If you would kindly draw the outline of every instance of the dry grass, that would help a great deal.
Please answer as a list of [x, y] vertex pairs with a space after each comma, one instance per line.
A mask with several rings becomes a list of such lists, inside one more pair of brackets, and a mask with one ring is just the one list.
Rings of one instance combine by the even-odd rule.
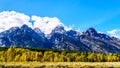
[[0, 68], [120, 68], [120, 62], [0, 62]]

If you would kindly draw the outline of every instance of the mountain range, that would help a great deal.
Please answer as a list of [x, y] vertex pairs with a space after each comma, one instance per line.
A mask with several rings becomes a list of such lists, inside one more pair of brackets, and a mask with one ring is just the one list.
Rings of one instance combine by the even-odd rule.
[[102, 33], [97, 32], [94, 28], [90, 28], [83, 32], [80, 32], [73, 30], [66, 31], [63, 26], [58, 26], [53, 30], [52, 31], [49, 35], [48, 33], [47, 35], [42, 32], [39, 28], [35, 28], [33, 29], [27, 26], [28, 25], [24, 25], [21, 27], [13, 27], [8, 30], [4, 31], [0, 33], [0, 47], [7, 47], [14, 46], [21, 47], [25, 47], [42, 48], [47, 48], [61, 50], [65, 50], [82, 51], [96, 52], [109, 53], [120, 53], [120, 39], [116, 38], [117, 37], [112, 37]]

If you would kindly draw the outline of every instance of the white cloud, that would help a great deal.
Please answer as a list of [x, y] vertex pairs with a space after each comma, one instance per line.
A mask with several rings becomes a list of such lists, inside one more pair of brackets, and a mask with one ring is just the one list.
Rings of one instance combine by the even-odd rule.
[[120, 38], [120, 34], [118, 33], [120, 33], [120, 29], [114, 29], [110, 31], [107, 31], [108, 34], [115, 37]]
[[31, 28], [32, 26], [33, 25], [29, 22], [30, 18], [30, 17], [24, 14], [15, 12], [16, 11], [4, 11], [0, 13], [0, 32], [6, 30], [7, 30], [12, 27], [19, 26], [23, 26], [21, 25], [26, 24], [30, 26]]
[[[42, 31], [46, 34], [52, 33], [50, 32], [57, 26], [65, 26], [63, 27], [67, 30], [71, 30], [72, 28], [72, 26], [66, 27], [68, 26], [66, 26], [56, 17], [43, 17], [35, 16], [35, 15], [31, 17], [22, 13], [20, 13], [13, 11], [2, 11], [4, 12], [0, 12], [0, 32], [5, 31], [3, 30], [7, 30], [12, 27], [19, 26], [20, 27], [24, 24], [28, 25], [29, 27], [36, 28], [37, 27], [41, 29], [41, 31]], [[32, 23], [29, 21], [33, 21]], [[33, 23], [33, 25], [31, 24]]]
[[48, 18], [50, 17], [42, 17], [36, 16], [32, 16], [32, 20], [34, 21], [34, 25], [32, 26], [40, 28], [45, 34], [47, 34], [51, 33], [52, 30], [57, 26], [64, 26], [65, 30], [71, 30], [72, 28], [72, 26], [66, 27], [68, 26], [66, 26], [56, 17]]
[[32, 20], [34, 21], [34, 27], [37, 27], [41, 29], [45, 34], [47, 34], [51, 33], [52, 30], [57, 26], [63, 26], [63, 22], [62, 24], [59, 19], [55, 17], [52, 18], [46, 17], [32, 16]]

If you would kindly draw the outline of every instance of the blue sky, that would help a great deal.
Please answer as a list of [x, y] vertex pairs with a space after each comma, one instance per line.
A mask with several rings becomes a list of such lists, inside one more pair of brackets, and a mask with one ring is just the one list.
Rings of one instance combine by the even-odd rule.
[[35, 15], [44, 17], [45, 16], [51, 17], [55, 17], [59, 18], [61, 22], [62, 22], [66, 25], [74, 25], [75, 28], [79, 28], [82, 32], [83, 31], [90, 27], [94, 27], [95, 29], [99, 31], [107, 33], [106, 32], [106, 31], [116, 29], [120, 29], [120, 0], [0, 0], [0, 12], [5, 11], [11, 11], [13, 10], [22, 13], [24, 13], [30, 16]]

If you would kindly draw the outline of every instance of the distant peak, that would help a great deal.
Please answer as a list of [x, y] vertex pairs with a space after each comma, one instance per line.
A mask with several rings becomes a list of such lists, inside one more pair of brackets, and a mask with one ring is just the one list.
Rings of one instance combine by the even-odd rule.
[[38, 28], [34, 28], [34, 31], [38, 33], [39, 33], [43, 32]]
[[51, 32], [60, 33], [64, 33], [65, 31], [64, 27], [62, 26], [59, 26], [55, 27], [55, 29]]
[[94, 28], [91, 27], [87, 29], [86, 32], [83, 32], [88, 36], [97, 36], [98, 33], [97, 32]]
[[28, 26], [29, 25], [24, 24], [21, 28], [21, 30], [26, 31], [32, 31], [33, 29]]
[[56, 25], [55, 30], [64, 30], [64, 27], [62, 26], [57, 26]]
[[62, 26], [56, 26], [53, 31], [55, 32], [60, 31], [64, 31], [64, 27]]
[[90, 32], [91, 33], [92, 32], [97, 33], [97, 31], [93, 28], [91, 27], [87, 29], [86, 32]]
[[41, 32], [42, 31], [38, 28], [34, 28], [34, 30], [39, 31]]
[[14, 30], [19, 29], [19, 27], [11, 27], [10, 30]]
[[23, 25], [22, 26], [21, 28], [30, 28], [25, 24]]
[[86, 30], [90, 31], [97, 31], [92, 27], [91, 27]]

